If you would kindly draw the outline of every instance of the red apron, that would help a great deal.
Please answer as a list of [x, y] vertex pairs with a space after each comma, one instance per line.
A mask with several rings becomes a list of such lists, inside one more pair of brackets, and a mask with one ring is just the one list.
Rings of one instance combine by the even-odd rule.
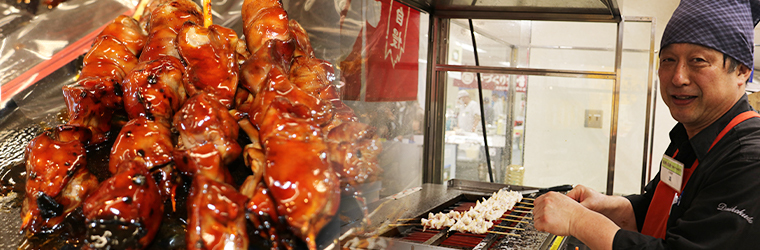
[[[675, 190], [669, 186], [664, 182], [660, 181], [657, 186], [646, 216], [641, 232], [643, 234], [649, 235], [657, 238], [664, 239], [666, 234], [667, 222], [676, 192], [680, 195], [680, 191]], [[738, 124], [752, 117], [760, 117], [760, 114], [754, 111], [747, 111], [735, 117], [717, 136], [708, 150], [709, 151], [724, 135]], [[691, 168], [684, 169], [683, 180], [681, 190], [685, 187], [691, 175], [698, 165], [698, 160], [695, 161]], [[672, 156], [674, 159], [678, 151]]]

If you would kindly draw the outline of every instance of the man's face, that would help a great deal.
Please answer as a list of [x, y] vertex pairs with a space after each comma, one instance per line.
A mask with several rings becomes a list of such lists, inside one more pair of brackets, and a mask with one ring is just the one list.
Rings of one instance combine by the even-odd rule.
[[713, 49], [698, 45], [686, 43], [678, 43], [669, 45], [661, 51], [659, 74], [661, 93], [663, 100], [669, 108], [671, 114], [674, 119], [684, 124], [692, 136], [711, 124], [731, 108], [744, 92], [744, 84], [751, 73], [747, 67], [741, 66], [733, 72], [728, 73], [728, 62], [724, 65], [723, 54]]

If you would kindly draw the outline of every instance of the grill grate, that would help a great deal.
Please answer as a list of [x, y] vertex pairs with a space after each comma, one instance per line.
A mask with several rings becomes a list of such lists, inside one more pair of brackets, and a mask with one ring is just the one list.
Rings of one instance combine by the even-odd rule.
[[[529, 196], [522, 199], [513, 209], [509, 211], [500, 219], [493, 221], [495, 226], [489, 229], [489, 234], [477, 234], [454, 231], [448, 231], [448, 229], [424, 229], [420, 222], [420, 218], [427, 218], [428, 213], [448, 212], [453, 211], [464, 212], [475, 206], [477, 201], [490, 197], [486, 195], [463, 194], [454, 198], [440, 206], [432, 209], [414, 218], [399, 220], [395, 230], [391, 230], [382, 236], [428, 245], [452, 249], [539, 249], [551, 234], [536, 231], [532, 222], [532, 200]], [[507, 233], [516, 235], [504, 235], [500, 233]]]

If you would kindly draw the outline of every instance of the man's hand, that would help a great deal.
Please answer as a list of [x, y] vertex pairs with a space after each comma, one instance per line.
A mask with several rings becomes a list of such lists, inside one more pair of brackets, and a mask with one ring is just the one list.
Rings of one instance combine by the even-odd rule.
[[633, 231], [637, 231], [637, 227], [632, 207], [628, 199], [618, 196], [611, 196], [605, 195], [585, 186], [577, 185], [575, 188], [567, 193], [568, 196], [590, 210], [600, 213], [610, 219], [622, 228]]
[[585, 210], [589, 210], [575, 200], [568, 196], [555, 192], [549, 192], [537, 198], [534, 202], [535, 207], [533, 208], [535, 226], [537, 230], [551, 233], [557, 235], [564, 236], [571, 235], [573, 230], [572, 227], [574, 217], [575, 218], [581, 217]]
[[574, 199], [583, 200], [592, 203], [594, 199], [592, 194], [585, 195], [579, 190], [574, 194], [575, 198], [555, 192], [550, 192], [540, 196], [534, 202], [534, 225], [537, 230], [548, 232], [552, 234], [563, 236], [571, 235], [577, 238], [592, 249], [611, 249], [614, 236], [620, 228], [612, 221], [603, 215], [587, 208]]
[[577, 185], [572, 190], [567, 193], [567, 195], [574, 200], [578, 201], [582, 205], [591, 210], [595, 211], [599, 211], [604, 209], [608, 196], [600, 193], [588, 187], [581, 185]]

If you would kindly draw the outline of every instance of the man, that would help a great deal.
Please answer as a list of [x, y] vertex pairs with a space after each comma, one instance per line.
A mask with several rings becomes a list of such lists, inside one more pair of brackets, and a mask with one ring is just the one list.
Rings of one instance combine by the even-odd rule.
[[481, 127], [480, 122], [480, 112], [479, 105], [473, 100], [471, 98], [468, 92], [464, 90], [460, 90], [458, 93], [458, 104], [460, 105], [459, 112], [457, 118], [457, 125], [462, 131], [471, 132], [475, 132]]
[[535, 200], [534, 219], [537, 229], [559, 235], [572, 235], [594, 249], [759, 249], [760, 240], [760, 217], [760, 119], [747, 100], [745, 85], [750, 76], [753, 65], [753, 27], [757, 24], [760, 5], [756, 0], [748, 1], [683, 0], [674, 13], [665, 30], [661, 43], [659, 76], [662, 97], [674, 119], [679, 122], [670, 132], [671, 142], [661, 163], [660, 173], [646, 186], [644, 194], [626, 197], [606, 196], [582, 186], [578, 186], [567, 194], [549, 193]]
[[486, 124], [493, 124], [494, 118], [494, 112], [491, 101], [490, 99], [486, 97], [486, 98], [483, 99], [484, 106], [484, 112], [485, 120]]
[[497, 121], [497, 120], [505, 117], [504, 108], [505, 110], [505, 104], [501, 95], [500, 95], [494, 91], [492, 94], [493, 106], [494, 120]]

